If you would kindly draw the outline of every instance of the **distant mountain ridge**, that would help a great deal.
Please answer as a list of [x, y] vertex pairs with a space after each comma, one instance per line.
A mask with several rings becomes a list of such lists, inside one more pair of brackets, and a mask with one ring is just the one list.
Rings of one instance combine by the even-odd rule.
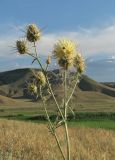
[[[0, 74], [0, 95], [7, 96], [9, 92], [10, 89], [18, 95], [16, 96], [22, 96], [23, 94], [23, 89], [25, 82], [26, 81], [32, 76], [32, 72], [31, 69], [27, 68], [23, 69], [18, 69], [10, 71], [2, 72]], [[115, 97], [115, 89], [111, 87], [101, 83], [97, 82], [94, 80], [85, 75], [83, 75], [80, 82], [78, 86], [81, 91], [88, 91], [97, 92], [113, 97]], [[58, 79], [53, 75], [53, 73], [58, 76], [59, 72], [58, 68], [57, 70], [54, 70], [50, 73], [50, 71], [48, 72], [51, 74], [52, 78], [50, 80], [51, 83], [54, 87], [60, 89], [58, 88], [59, 86], [58, 81], [61, 81], [61, 79], [56, 80]], [[71, 77], [75, 74], [73, 73], [72, 72]]]

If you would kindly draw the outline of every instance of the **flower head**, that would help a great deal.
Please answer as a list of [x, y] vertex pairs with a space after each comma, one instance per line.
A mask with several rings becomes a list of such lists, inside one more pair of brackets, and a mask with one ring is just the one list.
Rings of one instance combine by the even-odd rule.
[[43, 72], [39, 71], [39, 73], [38, 71], [36, 75], [35, 73], [35, 76], [39, 85], [44, 86], [45, 86], [46, 82], [46, 78]]
[[16, 45], [17, 51], [21, 54], [26, 54], [28, 51], [28, 49], [25, 41], [23, 40], [18, 40], [16, 41]]
[[30, 93], [35, 94], [37, 93], [37, 86], [36, 85], [32, 83], [33, 84], [29, 84], [28, 86], [28, 90]]
[[51, 57], [49, 55], [46, 61], [47, 66], [48, 65], [51, 64]]
[[41, 32], [39, 28], [34, 24], [30, 24], [29, 26], [28, 24], [27, 31], [27, 37], [28, 41], [33, 42], [38, 41], [39, 40], [41, 36]]
[[55, 44], [53, 53], [55, 58], [59, 59], [58, 60], [59, 65], [65, 69], [69, 69], [67, 68], [73, 65], [73, 60], [75, 56], [76, 52], [76, 46], [74, 42], [73, 44], [73, 42], [69, 40], [63, 39], [64, 40], [59, 40], [57, 44]]
[[74, 59], [74, 67], [76, 67], [78, 72], [81, 74], [84, 72], [85, 68], [85, 61], [81, 54], [79, 53], [77, 53]]

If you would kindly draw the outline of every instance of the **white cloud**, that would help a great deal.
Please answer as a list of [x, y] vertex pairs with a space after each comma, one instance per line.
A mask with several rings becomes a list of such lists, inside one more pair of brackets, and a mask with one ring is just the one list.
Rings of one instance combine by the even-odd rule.
[[115, 60], [115, 56], [112, 56], [111, 59], [114, 60]]
[[85, 54], [86, 56], [90, 56], [94, 54], [99, 54], [104, 53], [111, 54], [111, 53], [115, 54], [115, 25], [110, 26], [96, 29], [92, 28], [88, 30], [86, 29], [80, 29], [79, 31], [73, 32], [63, 32], [56, 34], [50, 34], [44, 35], [40, 44], [40, 49], [44, 51], [44, 53], [47, 53], [47, 51], [49, 52], [52, 48], [56, 40], [60, 38], [61, 37], [65, 37], [70, 38], [70, 39], [75, 41], [78, 46], [79, 50]]
[[[104, 53], [109, 54], [113, 53], [114, 56], [115, 52], [115, 24], [113, 24], [113, 25], [105, 27], [97, 28], [92, 28], [88, 29], [84, 28], [80, 28], [80, 30], [73, 32], [70, 31], [66, 32], [62, 32], [54, 33], [44, 34], [40, 42], [39, 41], [38, 49], [40, 54], [46, 55], [50, 53], [51, 53], [53, 46], [58, 39], [62, 37], [66, 37], [71, 39], [71, 40], [75, 41], [78, 46], [79, 50], [86, 56], [91, 56], [91, 55]], [[17, 26], [15, 30], [15, 31], [8, 34], [0, 38], [0, 57], [8, 57], [12, 58], [16, 56], [15, 51], [15, 49], [13, 52], [13, 47], [10, 47], [16, 44], [15, 43], [16, 40], [19, 36], [19, 32], [17, 28]], [[14, 53], [12, 56], [9, 54]]]

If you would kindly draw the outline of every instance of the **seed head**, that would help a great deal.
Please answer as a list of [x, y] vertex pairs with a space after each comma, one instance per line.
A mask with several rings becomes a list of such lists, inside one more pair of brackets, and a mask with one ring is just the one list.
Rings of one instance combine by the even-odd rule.
[[17, 51], [21, 54], [26, 54], [28, 51], [28, 49], [25, 41], [23, 40], [18, 40], [16, 41], [16, 45]]
[[39, 40], [41, 36], [41, 32], [39, 28], [34, 24], [30, 24], [29, 26], [28, 24], [27, 31], [27, 37], [28, 41], [33, 42], [35, 42]]

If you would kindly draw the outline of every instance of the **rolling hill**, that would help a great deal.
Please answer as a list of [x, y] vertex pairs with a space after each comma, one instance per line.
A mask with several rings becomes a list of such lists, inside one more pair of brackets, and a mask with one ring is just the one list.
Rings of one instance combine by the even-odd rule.
[[[18, 96], [22, 96], [23, 94], [22, 95], [23, 90], [21, 89], [24, 87], [25, 83], [29, 78], [33, 76], [31, 69], [17, 69], [17, 70], [2, 72], [0, 74], [0, 95], [2, 95], [6, 96], [11, 92]], [[90, 91], [102, 93], [110, 96], [115, 97], [115, 89], [104, 84], [97, 82], [94, 80], [85, 75], [83, 75], [79, 84], [79, 89], [82, 91]], [[50, 81], [53, 86], [59, 90], [59, 85], [61, 88], [61, 85], [60, 85], [62, 82], [59, 70], [55, 70], [50, 73], [49, 71], [50, 77]], [[70, 77], [70, 82], [71, 80], [74, 75], [74, 73], [72, 73]], [[60, 78], [57, 78], [59, 74]]]
[[[71, 101], [72, 104], [76, 105], [76, 102], [82, 106], [81, 108], [84, 110], [85, 110], [84, 106], [87, 106], [89, 109], [90, 110], [92, 105], [95, 106], [97, 106], [98, 110], [105, 107], [108, 108], [108, 106], [113, 106], [114, 106], [115, 102], [115, 89], [105, 85], [105, 84], [100, 83], [93, 80], [87, 76], [85, 75], [83, 75], [79, 84], [75, 91], [74, 95]], [[32, 106], [31, 98], [29, 103], [29, 100], [24, 100], [28, 98], [23, 95], [23, 89], [25, 85], [25, 83], [30, 77], [34, 77], [33, 76], [31, 69], [26, 69], [28, 68], [24, 69], [19, 69], [10, 71], [2, 72], [0, 74], [0, 104], [3, 105], [3, 104], [6, 105], [10, 104], [12, 106], [19, 106], [19, 104], [23, 106]], [[61, 100], [63, 96], [63, 84], [62, 86], [63, 81], [60, 73], [59, 70], [55, 70], [53, 71], [49, 71], [48, 73], [50, 76], [50, 82], [52, 85], [54, 92], [55, 90], [55, 95], [57, 99]], [[74, 73], [70, 73], [70, 75], [68, 81], [68, 94], [70, 93], [70, 89], [72, 84], [72, 80], [74, 76]], [[52, 98], [51, 96], [48, 102], [48, 103], [52, 104]], [[112, 107], [112, 110], [115, 110], [114, 107]], [[37, 103], [34, 103], [34, 107], [36, 104]]]

